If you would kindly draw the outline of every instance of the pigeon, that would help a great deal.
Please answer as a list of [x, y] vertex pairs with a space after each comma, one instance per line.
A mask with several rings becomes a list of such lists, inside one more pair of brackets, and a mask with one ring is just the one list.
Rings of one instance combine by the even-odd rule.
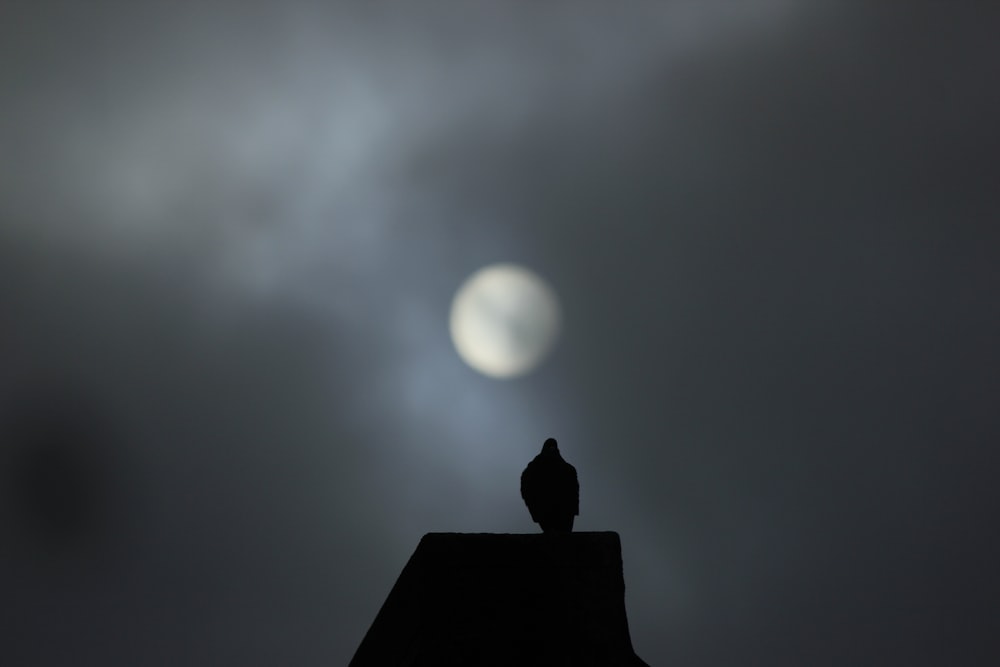
[[572, 531], [575, 516], [579, 515], [579, 486], [576, 469], [561, 457], [556, 439], [550, 438], [544, 442], [541, 452], [527, 466], [521, 476], [521, 495], [527, 506], [533, 521], [539, 524], [544, 533], [568, 533]]

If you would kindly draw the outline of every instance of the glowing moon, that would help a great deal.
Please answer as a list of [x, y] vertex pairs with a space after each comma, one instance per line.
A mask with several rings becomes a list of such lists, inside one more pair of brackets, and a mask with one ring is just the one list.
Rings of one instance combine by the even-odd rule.
[[468, 278], [455, 295], [450, 312], [450, 333], [459, 356], [471, 367], [488, 376], [496, 378], [510, 378], [526, 374], [533, 369], [547, 356], [556, 340], [560, 327], [560, 310], [555, 292], [542, 278], [525, 268], [511, 264], [496, 264], [481, 269]]

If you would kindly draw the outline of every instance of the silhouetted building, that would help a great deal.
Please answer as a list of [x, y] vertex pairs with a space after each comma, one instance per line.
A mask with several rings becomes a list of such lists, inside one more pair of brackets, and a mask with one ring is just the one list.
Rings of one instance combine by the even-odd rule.
[[613, 531], [557, 534], [476, 534], [432, 533], [425, 535], [404, 569], [350, 663], [351, 667], [486, 666], [644, 666], [632, 649], [624, 603], [624, 583], [619, 535]]

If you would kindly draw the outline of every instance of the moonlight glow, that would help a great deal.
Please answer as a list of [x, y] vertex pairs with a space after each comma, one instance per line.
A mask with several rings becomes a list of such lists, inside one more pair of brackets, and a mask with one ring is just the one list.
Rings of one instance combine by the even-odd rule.
[[551, 349], [558, 335], [560, 324], [560, 312], [555, 292], [539, 276], [524, 268], [510, 264], [498, 264], [483, 268], [468, 278], [455, 295], [450, 313], [450, 334], [460, 357], [473, 368], [486, 375], [497, 378], [510, 378], [528, 373], [542, 361]]

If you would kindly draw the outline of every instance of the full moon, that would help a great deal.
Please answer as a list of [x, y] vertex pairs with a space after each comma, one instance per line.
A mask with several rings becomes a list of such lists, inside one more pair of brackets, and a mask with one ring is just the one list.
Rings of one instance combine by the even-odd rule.
[[555, 292], [542, 278], [525, 268], [512, 264], [495, 264], [476, 271], [460, 287], [453, 300], [450, 315], [450, 334], [459, 356], [475, 370], [493, 378], [512, 378], [526, 374], [540, 364], [550, 351], [557, 338], [560, 327], [560, 310]]

